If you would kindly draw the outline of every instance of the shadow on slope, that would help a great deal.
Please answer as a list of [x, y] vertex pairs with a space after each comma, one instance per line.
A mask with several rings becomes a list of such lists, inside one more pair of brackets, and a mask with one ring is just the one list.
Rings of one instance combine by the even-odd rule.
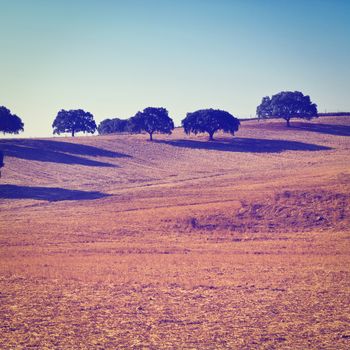
[[350, 136], [350, 125], [345, 125], [327, 124], [323, 124], [293, 123], [295, 124], [291, 124], [292, 128], [299, 129], [306, 131], [316, 132], [326, 134], [341, 136]]
[[61, 163], [66, 164], [75, 164], [88, 166], [105, 167], [115, 167], [116, 165], [104, 162], [96, 161], [81, 156], [104, 157], [114, 158], [131, 157], [128, 155], [91, 146], [67, 142], [44, 140], [4, 140], [0, 142], [0, 148], [4, 153], [7, 156], [36, 161]]
[[0, 185], [0, 199], [29, 199], [40, 200], [53, 201], [76, 200], [90, 200], [102, 198], [110, 195], [95, 191], [89, 191], [71, 190], [62, 188], [50, 187], [39, 187], [21, 186], [6, 184], [2, 184], [4, 185]]
[[155, 142], [170, 144], [171, 146], [195, 149], [200, 149], [233, 152], [241, 152], [264, 153], [276, 153], [289, 150], [300, 151], [311, 151], [330, 150], [331, 148], [324, 146], [294, 141], [283, 140], [265, 139], [243, 138], [235, 138], [230, 140], [210, 141], [184, 140], [177, 140], [171, 141], [159, 140]]

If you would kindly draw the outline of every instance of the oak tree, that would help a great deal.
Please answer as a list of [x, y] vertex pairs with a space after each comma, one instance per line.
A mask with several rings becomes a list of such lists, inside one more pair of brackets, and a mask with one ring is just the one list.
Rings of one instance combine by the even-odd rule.
[[92, 134], [95, 132], [97, 127], [92, 114], [81, 109], [75, 110], [63, 110], [59, 111], [52, 125], [53, 129], [53, 134], [58, 134], [70, 132], [73, 138], [77, 132], [91, 133]]
[[281, 118], [285, 119], [288, 127], [290, 127], [290, 119], [295, 118], [312, 119], [310, 118], [318, 117], [317, 106], [316, 104], [311, 102], [310, 96], [306, 95], [298, 91], [293, 92], [289, 91], [283, 91], [279, 93], [272, 96], [271, 98], [267, 96], [263, 98], [261, 104], [257, 108], [257, 115], [259, 119], [274, 118]]
[[11, 113], [11, 111], [7, 108], [3, 106], [0, 106], [0, 131], [4, 133], [4, 134], [8, 133], [13, 134], [18, 134], [19, 132], [24, 130], [24, 125], [21, 119], [21, 118], [16, 115]]
[[174, 127], [173, 120], [169, 117], [168, 112], [165, 108], [148, 107], [141, 112], [137, 112], [135, 116], [131, 117], [129, 120], [129, 127], [131, 132], [140, 132], [144, 131], [148, 133], [150, 137], [150, 141], [154, 140], [153, 139], [153, 134], [156, 133], [171, 134]]
[[101, 135], [114, 133], [118, 133], [127, 131], [128, 120], [125, 120], [117, 118], [112, 118], [114, 119], [106, 119], [102, 121], [101, 122], [98, 126], [97, 129], [99, 134]]
[[205, 132], [209, 134], [209, 140], [213, 140], [214, 133], [220, 130], [234, 135], [235, 132], [238, 131], [241, 122], [227, 111], [211, 109], [202, 109], [187, 114], [186, 118], [182, 120], [182, 125], [186, 134], [190, 134], [191, 132], [195, 134]]

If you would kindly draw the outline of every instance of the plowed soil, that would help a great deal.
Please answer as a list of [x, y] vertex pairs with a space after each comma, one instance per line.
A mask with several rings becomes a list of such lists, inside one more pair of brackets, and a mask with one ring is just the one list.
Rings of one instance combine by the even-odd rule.
[[244, 121], [234, 138], [219, 133], [213, 142], [207, 141], [207, 136], [186, 136], [179, 128], [170, 136], [156, 134], [154, 143], [147, 141], [147, 135], [120, 135], [39, 139], [1, 139], [0, 148], [6, 155], [0, 186], [0, 349], [349, 349], [350, 343], [350, 117], [322, 117], [312, 121], [292, 121], [292, 128], [286, 128], [283, 121]]

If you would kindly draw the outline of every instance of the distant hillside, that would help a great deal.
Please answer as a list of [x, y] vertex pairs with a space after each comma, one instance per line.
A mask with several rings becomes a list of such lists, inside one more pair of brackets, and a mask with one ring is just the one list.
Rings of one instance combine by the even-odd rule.
[[[350, 112], [329, 112], [325, 113], [318, 113], [318, 116], [321, 117], [333, 117], [346, 116], [350, 116]], [[259, 120], [259, 118], [239, 118], [240, 121], [248, 121]], [[280, 119], [278, 118], [267, 118], [270, 119]]]
[[[155, 135], [155, 142], [149, 142], [146, 135], [127, 134], [99, 136], [37, 139], [0, 139], [0, 149], [5, 155], [5, 165], [2, 171], [1, 184], [28, 186], [44, 186], [68, 188], [74, 190], [101, 191], [110, 194], [129, 187], [157, 185], [161, 183], [176, 184], [190, 182], [223, 174], [246, 178], [253, 175], [266, 179], [265, 175], [258, 174], [264, 169], [269, 172], [270, 179], [274, 168], [279, 172], [282, 163], [298, 172], [298, 167], [309, 167], [309, 162], [314, 164], [315, 156], [324, 160], [328, 168], [329, 162], [328, 152], [335, 149], [340, 155], [340, 164], [344, 165], [344, 156], [348, 152], [345, 145], [350, 135], [350, 117], [322, 117], [311, 121], [293, 120], [290, 128], [286, 128], [283, 120], [276, 119], [259, 122], [253, 120], [245, 121], [233, 138], [230, 134], [216, 133], [214, 142], [208, 142], [208, 134], [186, 135], [181, 128], [176, 128], [171, 135]], [[298, 165], [293, 161], [289, 162], [289, 157], [296, 158]]]
[[350, 116], [350, 112], [328, 112], [326, 113], [318, 113], [319, 116]]

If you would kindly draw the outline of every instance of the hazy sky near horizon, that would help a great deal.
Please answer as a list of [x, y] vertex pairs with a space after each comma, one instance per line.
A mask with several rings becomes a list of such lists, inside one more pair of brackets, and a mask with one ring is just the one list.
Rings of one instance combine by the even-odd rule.
[[108, 117], [128, 118], [148, 106], [165, 107], [178, 126], [188, 112], [203, 108], [218, 108], [226, 110], [239, 118], [255, 116], [256, 107], [263, 97], [284, 90], [298, 90], [310, 95], [321, 111], [350, 111], [350, 1], [346, 0], [254, 0], [130, 0], [126, 1], [110, 0], [0, 0], [0, 103], [22, 118], [25, 125], [24, 136], [51, 136], [52, 123], [59, 110], [81, 108], [92, 113], [97, 123]]

